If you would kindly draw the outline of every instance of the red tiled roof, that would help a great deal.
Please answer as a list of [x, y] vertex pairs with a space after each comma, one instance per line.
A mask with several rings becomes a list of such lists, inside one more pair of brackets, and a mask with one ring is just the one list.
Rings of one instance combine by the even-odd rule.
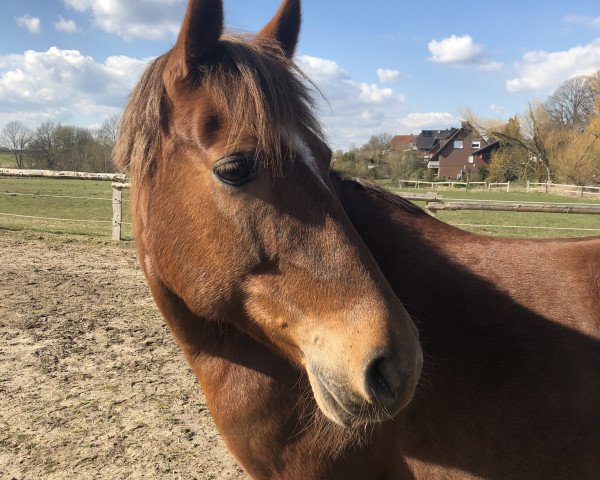
[[417, 135], [397, 135], [393, 137], [390, 143], [390, 150], [395, 150], [399, 148], [406, 148], [410, 144], [416, 142]]

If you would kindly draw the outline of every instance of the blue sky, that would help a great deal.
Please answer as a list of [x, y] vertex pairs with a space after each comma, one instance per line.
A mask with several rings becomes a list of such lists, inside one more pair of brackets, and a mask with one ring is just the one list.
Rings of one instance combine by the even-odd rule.
[[[375, 0], [356, 2], [337, 0], [303, 0], [304, 22], [296, 60], [323, 90], [330, 103], [322, 105], [320, 115], [334, 149], [363, 144], [371, 135], [386, 132], [395, 134], [417, 132], [423, 128], [444, 128], [460, 123], [461, 111], [469, 107], [482, 117], [505, 118], [525, 111], [528, 101], [543, 100], [564, 80], [600, 68], [600, 6], [597, 1], [577, 0], [570, 2], [541, 1], [467, 2], [411, 2]], [[0, 18], [0, 127], [9, 120], [20, 120], [33, 127], [46, 120], [85, 126], [97, 126], [107, 117], [119, 113], [128, 94], [148, 60], [171, 47], [185, 9], [186, 0], [3, 0], [3, 14]], [[261, 28], [277, 10], [280, 0], [225, 0], [226, 27], [253, 32]]]

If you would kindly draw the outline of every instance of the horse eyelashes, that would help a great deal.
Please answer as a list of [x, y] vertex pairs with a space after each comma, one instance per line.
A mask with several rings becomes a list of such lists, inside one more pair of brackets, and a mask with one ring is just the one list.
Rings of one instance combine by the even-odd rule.
[[213, 171], [220, 181], [230, 186], [234, 186], [238, 187], [247, 184], [255, 178], [255, 173], [254, 162], [248, 157], [244, 155], [238, 157], [228, 158], [219, 162], [214, 166]]

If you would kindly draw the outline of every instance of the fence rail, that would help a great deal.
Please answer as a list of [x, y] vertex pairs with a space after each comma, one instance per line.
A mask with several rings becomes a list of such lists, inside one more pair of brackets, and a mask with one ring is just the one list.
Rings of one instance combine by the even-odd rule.
[[103, 181], [124, 182], [128, 179], [125, 174], [113, 173], [93, 173], [83, 172], [63, 171], [41, 170], [30, 170], [10, 169], [2, 168], [0, 171], [0, 176], [10, 177], [31, 178], [49, 178], [66, 179], [89, 180]]
[[460, 211], [464, 210], [479, 211], [514, 212], [541, 213], [556, 213], [579, 214], [600, 214], [600, 206], [579, 205], [569, 204], [545, 204], [509, 202], [496, 202], [492, 203], [484, 202], [446, 202], [436, 201], [434, 202], [428, 202], [426, 208], [428, 212], [435, 216], [438, 211]]
[[[37, 219], [65, 222], [84, 222], [100, 224], [112, 224], [112, 239], [119, 242], [122, 238], [122, 226], [131, 224], [123, 222], [122, 209], [124, 202], [123, 191], [131, 187], [124, 174], [101, 174], [77, 172], [60, 172], [37, 170], [26, 170], [0, 169], [0, 177], [45, 178], [112, 181], [112, 198], [76, 197], [52, 195], [23, 194], [11, 192], [3, 193], [7, 195], [13, 195], [84, 199], [112, 201], [112, 220], [94, 220], [39, 217], [31, 215], [20, 215], [0, 212], [0, 216]], [[474, 210], [487, 211], [583, 214], [600, 214], [600, 205], [594, 205], [559, 203], [484, 201], [472, 201], [456, 199], [446, 202], [439, 193], [419, 194], [402, 194], [408, 200], [426, 202], [426, 211], [434, 217], [440, 211]], [[488, 189], [493, 188], [506, 188], [510, 191], [510, 184], [487, 184], [483, 182], [443, 182], [450, 188], [475, 185]], [[436, 185], [441, 184], [434, 182], [412, 181], [402, 180], [401, 182], [414, 184], [418, 188], [419, 184]], [[575, 230], [596, 231], [600, 229], [588, 229], [564, 228], [564, 230]], [[542, 185], [546, 188], [545, 184], [531, 184], [527, 188], [538, 188]], [[520, 228], [536, 228], [561, 229], [548, 227], [529, 227], [525, 226]], [[597, 188], [600, 196], [600, 187], [582, 187], [593, 189]], [[514, 228], [511, 226], [502, 226], [502, 228]], [[474, 226], [465, 224], [460, 226]]]
[[436, 189], [442, 187], [446, 187], [452, 190], [459, 187], [470, 188], [482, 188], [484, 189], [489, 188], [487, 182], [459, 182], [455, 181], [437, 182], [433, 182], [417, 180], [399, 180], [399, 185], [401, 189], [405, 184], [408, 188], [411, 185], [418, 189], [424, 186], [428, 187], [432, 189]]
[[[3, 196], [28, 197], [53, 198], [112, 202], [113, 214], [113, 219], [102, 220], [52, 217], [46, 217], [34, 215], [25, 215], [0, 212], [1, 217], [20, 219], [43, 220], [62, 223], [89, 224], [112, 224], [113, 232], [112, 239], [117, 240], [122, 240], [122, 226], [130, 224], [122, 221], [122, 190], [130, 185], [123, 182], [128, 180], [127, 175], [116, 173], [98, 173], [43, 170], [28, 170], [0, 168], [0, 177], [23, 178], [46, 178], [51, 179], [104, 181], [119, 182], [113, 184], [112, 193], [112, 198], [100, 197], [40, 194], [36, 193], [4, 192], [0, 192]], [[115, 235], [118, 230], [118, 237]]]
[[413, 188], [417, 189], [425, 187], [434, 190], [442, 188], [448, 188], [451, 190], [462, 187], [467, 189], [480, 188], [488, 190], [494, 190], [501, 189], [508, 192], [513, 191], [537, 192], [550, 194], [552, 193], [584, 197], [596, 197], [600, 198], [600, 186], [583, 186], [567, 184], [557, 184], [549, 182], [543, 183], [533, 182], [527, 181], [525, 186], [517, 184], [513, 182], [491, 183], [485, 182], [457, 182], [453, 181], [437, 182], [433, 182], [418, 180], [407, 180], [403, 179], [399, 181], [399, 188]]
[[533, 182], [527, 181], [526, 187], [526, 191], [529, 192], [559, 193], [577, 195], [583, 197], [587, 195], [590, 196], [596, 196], [600, 197], [600, 186], [582, 186], [566, 184], [556, 184], [548, 182], [544, 183]]

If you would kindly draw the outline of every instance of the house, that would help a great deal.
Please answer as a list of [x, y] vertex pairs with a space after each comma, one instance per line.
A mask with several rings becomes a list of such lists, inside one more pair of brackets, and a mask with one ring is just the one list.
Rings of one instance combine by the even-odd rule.
[[392, 138], [389, 146], [389, 150], [394, 152], [409, 150], [414, 148], [417, 140], [417, 135], [397, 135]]
[[418, 151], [417, 159], [418, 158], [426, 162], [431, 161], [431, 156], [434, 151], [439, 148], [441, 144], [457, 131], [458, 129], [452, 128], [454, 129], [440, 130], [423, 130], [418, 136], [415, 144]]
[[499, 149], [501, 145], [499, 141], [493, 141], [493, 142], [473, 152], [472, 154], [475, 158], [475, 162], [484, 163], [488, 165], [491, 161], [491, 157], [492, 153]]
[[486, 140], [474, 129], [464, 122], [461, 127], [438, 132], [434, 137], [433, 147], [427, 153], [428, 159], [427, 168], [437, 169], [437, 176], [441, 178], [458, 179], [468, 178], [475, 174], [479, 168], [488, 166], [490, 157], [485, 151], [479, 154], [481, 150], [488, 146]]

